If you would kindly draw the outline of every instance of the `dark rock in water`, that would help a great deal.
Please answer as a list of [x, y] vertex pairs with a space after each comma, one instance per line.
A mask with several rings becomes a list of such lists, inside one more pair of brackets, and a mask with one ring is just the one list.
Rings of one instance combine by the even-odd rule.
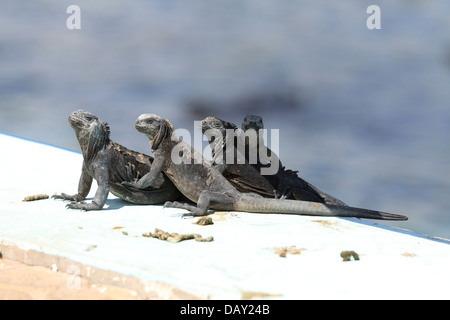
[[251, 114], [260, 112], [281, 111], [293, 111], [298, 109], [302, 106], [298, 92], [294, 90], [274, 90], [272, 91], [268, 90], [247, 95], [234, 101], [235, 108], [241, 110], [247, 114]]
[[187, 101], [185, 103], [187, 107], [189, 115], [196, 119], [202, 119], [207, 115], [214, 114], [218, 114], [222, 110], [224, 106], [221, 102], [210, 99], [195, 98]]
[[304, 106], [301, 99], [299, 90], [289, 89], [275, 90], [267, 89], [224, 100], [225, 99], [205, 98], [198, 97], [185, 101], [189, 114], [195, 118], [201, 118], [212, 114], [220, 116], [221, 114], [228, 115], [231, 113], [238, 113], [242, 115], [249, 114], [256, 114], [285, 111], [293, 113]]

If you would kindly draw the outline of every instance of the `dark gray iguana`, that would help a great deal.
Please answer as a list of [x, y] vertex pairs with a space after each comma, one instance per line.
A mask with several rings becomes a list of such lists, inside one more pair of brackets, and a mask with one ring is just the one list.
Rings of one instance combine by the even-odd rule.
[[236, 127], [233, 123], [224, 121], [215, 117], [208, 117], [201, 121], [201, 128], [202, 132], [208, 140], [212, 151], [213, 165], [238, 191], [246, 193], [250, 192], [258, 194], [264, 197], [271, 198], [275, 198], [274, 189], [267, 179], [260, 175], [259, 171], [250, 164], [245, 161], [245, 157], [237, 148], [237, 137], [235, 134]]
[[126, 185], [141, 189], [153, 185], [160, 174], [164, 172], [185, 197], [197, 204], [197, 206], [176, 202], [166, 202], [164, 206], [185, 209], [191, 212], [187, 215], [199, 216], [206, 215], [208, 208], [229, 211], [239, 211], [259, 213], [275, 213], [309, 215], [350, 217], [373, 219], [396, 220], [407, 220], [407, 217], [388, 213], [364, 209], [311, 202], [262, 198], [256, 195], [240, 193], [213, 167], [203, 159], [202, 155], [185, 142], [173, 136], [174, 127], [168, 120], [152, 114], [142, 114], [136, 121], [136, 129], [149, 138], [155, 158], [150, 171], [137, 182], [122, 182]]
[[[297, 176], [296, 172], [290, 170], [286, 170], [277, 156], [266, 147], [258, 130], [263, 128], [261, 117], [253, 116], [247, 116], [244, 121], [245, 125], [242, 130], [256, 129], [255, 143], [251, 145], [248, 140], [244, 140], [245, 136], [241, 133], [233, 123], [222, 120], [215, 117], [207, 117], [202, 122], [202, 131], [207, 137], [212, 149], [214, 161], [217, 154], [224, 159], [226, 159], [226, 154], [231, 151], [235, 157], [229, 162], [215, 166], [240, 192], [254, 192], [262, 196], [271, 198], [275, 197], [284, 199], [287, 198], [298, 200], [309, 201], [340, 205], [346, 205], [343, 202], [325, 193]], [[261, 175], [261, 168], [265, 166], [270, 160], [279, 162], [278, 169], [274, 175]], [[250, 164], [250, 153], [255, 153], [255, 160], [253, 164]], [[238, 164], [237, 159], [237, 153], [243, 157], [242, 164]], [[242, 142], [243, 150], [238, 150], [237, 144]], [[222, 134], [221, 140], [217, 138], [216, 130]], [[262, 146], [265, 150], [260, 150], [258, 146]]]
[[[79, 110], [72, 113], [69, 117], [69, 121], [77, 136], [83, 155], [82, 173], [79, 182], [77, 195], [68, 195], [64, 193], [60, 195], [54, 195], [53, 198], [74, 201], [65, 206], [72, 209], [93, 210], [100, 210], [104, 205], [110, 192], [122, 199], [135, 204], [161, 204], [169, 200], [177, 200], [180, 194], [173, 184], [162, 174], [156, 175], [155, 183], [151, 188], [139, 189], [123, 185], [123, 181], [135, 181], [149, 172], [153, 158], [147, 155], [130, 150], [110, 140], [110, 130], [108, 125], [89, 112]], [[94, 178], [99, 185], [91, 204], [83, 202], [90, 190]]]
[[263, 138], [260, 134], [259, 130], [264, 128], [262, 117], [251, 115], [247, 115], [244, 119], [241, 127], [243, 131], [254, 130], [257, 138], [257, 146], [247, 146], [246, 151], [246, 158], [249, 162], [250, 153], [254, 153], [257, 161], [251, 163], [259, 173], [262, 167], [268, 166], [270, 161], [278, 161], [278, 169], [276, 173], [272, 175], [263, 175], [278, 192], [288, 199], [319, 202], [324, 203], [345, 206], [346, 204], [340, 200], [320, 190], [298, 176], [298, 171], [293, 171], [285, 168], [279, 159], [270, 149], [265, 146]]

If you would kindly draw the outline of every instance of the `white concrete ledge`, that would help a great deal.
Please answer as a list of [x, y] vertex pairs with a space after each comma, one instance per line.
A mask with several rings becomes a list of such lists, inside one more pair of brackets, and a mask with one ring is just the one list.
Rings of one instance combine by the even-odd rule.
[[[436, 239], [370, 222], [352, 219], [241, 213], [217, 213], [212, 216], [214, 224], [205, 226], [193, 224], [197, 219], [181, 219], [182, 209], [164, 209], [160, 206], [138, 206], [127, 203], [111, 195], [103, 211], [83, 212], [65, 209], [65, 202], [50, 199], [22, 203], [24, 197], [35, 194], [76, 193], [82, 160], [81, 154], [0, 134], [1, 165], [2, 171], [0, 225], [0, 247], [3, 257], [37, 265], [53, 266], [59, 270], [106, 283], [112, 283], [147, 293], [149, 298], [171, 299], [214, 298], [234, 299], [251, 298], [286, 299], [450, 299], [450, 277], [447, 272], [450, 261], [450, 241], [443, 239]], [[170, 232], [200, 234], [204, 237], [213, 236], [213, 242], [198, 242], [194, 240], [172, 243], [142, 236], [142, 233], [153, 232], [155, 228]], [[341, 251], [355, 251], [361, 260], [342, 262]], [[295, 246], [295, 250], [281, 258], [278, 248]], [[94, 194], [96, 186], [94, 182], [90, 197]]]

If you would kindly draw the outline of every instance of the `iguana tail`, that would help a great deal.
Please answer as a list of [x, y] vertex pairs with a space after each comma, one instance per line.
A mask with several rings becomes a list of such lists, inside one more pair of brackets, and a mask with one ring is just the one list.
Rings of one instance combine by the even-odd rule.
[[406, 216], [366, 209], [344, 206], [326, 204], [313, 202], [292, 200], [283, 200], [252, 197], [245, 195], [235, 203], [235, 210], [239, 211], [259, 213], [292, 214], [302, 215], [321, 216], [351, 217], [368, 219], [391, 220], [409, 220]]

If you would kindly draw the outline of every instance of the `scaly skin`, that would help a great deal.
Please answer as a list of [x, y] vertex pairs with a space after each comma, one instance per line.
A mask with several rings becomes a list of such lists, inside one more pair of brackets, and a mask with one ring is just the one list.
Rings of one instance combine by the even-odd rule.
[[[91, 210], [100, 210], [105, 205], [109, 192], [126, 201], [137, 204], [161, 204], [169, 200], [176, 200], [181, 195], [171, 182], [162, 174], [158, 175], [154, 186], [144, 189], [138, 189], [121, 185], [125, 181], [135, 181], [150, 171], [153, 158], [144, 154], [130, 150], [110, 140], [108, 125], [89, 112], [79, 110], [72, 113], [69, 117], [69, 121], [77, 136], [83, 155], [82, 173], [79, 182], [78, 193], [74, 195], [60, 194], [52, 198], [73, 201], [65, 206], [72, 209]], [[94, 178], [98, 182], [98, 188], [94, 198], [91, 203], [83, 202], [90, 190]]]
[[[253, 166], [260, 173], [261, 168], [267, 165], [268, 159], [264, 156], [267, 154], [275, 157], [279, 163], [278, 166], [278, 171], [273, 175], [266, 175], [264, 176], [280, 194], [289, 199], [318, 202], [322, 203], [345, 206], [347, 205], [340, 200], [320, 190], [298, 176], [296, 171], [285, 169], [278, 157], [276, 157], [271, 150], [264, 145], [264, 140], [259, 134], [259, 130], [264, 128], [262, 117], [253, 115], [247, 115], [244, 119], [241, 127], [243, 131], [252, 130], [256, 131], [258, 142], [258, 148], [247, 148], [249, 153], [254, 153], [257, 161]], [[264, 148], [265, 152], [260, 153], [260, 147]], [[250, 156], [247, 152], [246, 157]]]
[[[213, 209], [231, 211], [242, 211], [258, 213], [273, 213], [307, 215], [352, 217], [372, 219], [395, 220], [407, 220], [405, 216], [370, 210], [343, 206], [330, 205], [312, 202], [288, 200], [268, 199], [254, 195], [240, 193], [213, 167], [202, 159], [201, 154], [184, 142], [172, 136], [174, 129], [170, 121], [153, 114], [143, 114], [136, 120], [136, 129], [147, 136], [150, 140], [155, 157], [151, 170], [138, 181], [134, 182], [123, 182], [124, 185], [139, 188], [144, 188], [153, 185], [160, 173], [164, 172], [179, 190], [190, 200], [197, 204], [197, 206], [175, 202], [166, 202], [165, 207], [181, 208], [190, 211], [189, 215], [200, 216], [207, 214], [209, 208]], [[172, 159], [174, 155], [180, 158]]]
[[202, 120], [201, 128], [202, 132], [207, 138], [212, 149], [213, 163], [214, 167], [240, 192], [247, 193], [252, 192], [267, 198], [275, 198], [274, 188], [265, 177], [261, 176], [258, 170], [247, 162], [244, 155], [238, 150], [236, 141], [235, 140], [237, 127], [233, 124], [214, 117], [208, 117]]

